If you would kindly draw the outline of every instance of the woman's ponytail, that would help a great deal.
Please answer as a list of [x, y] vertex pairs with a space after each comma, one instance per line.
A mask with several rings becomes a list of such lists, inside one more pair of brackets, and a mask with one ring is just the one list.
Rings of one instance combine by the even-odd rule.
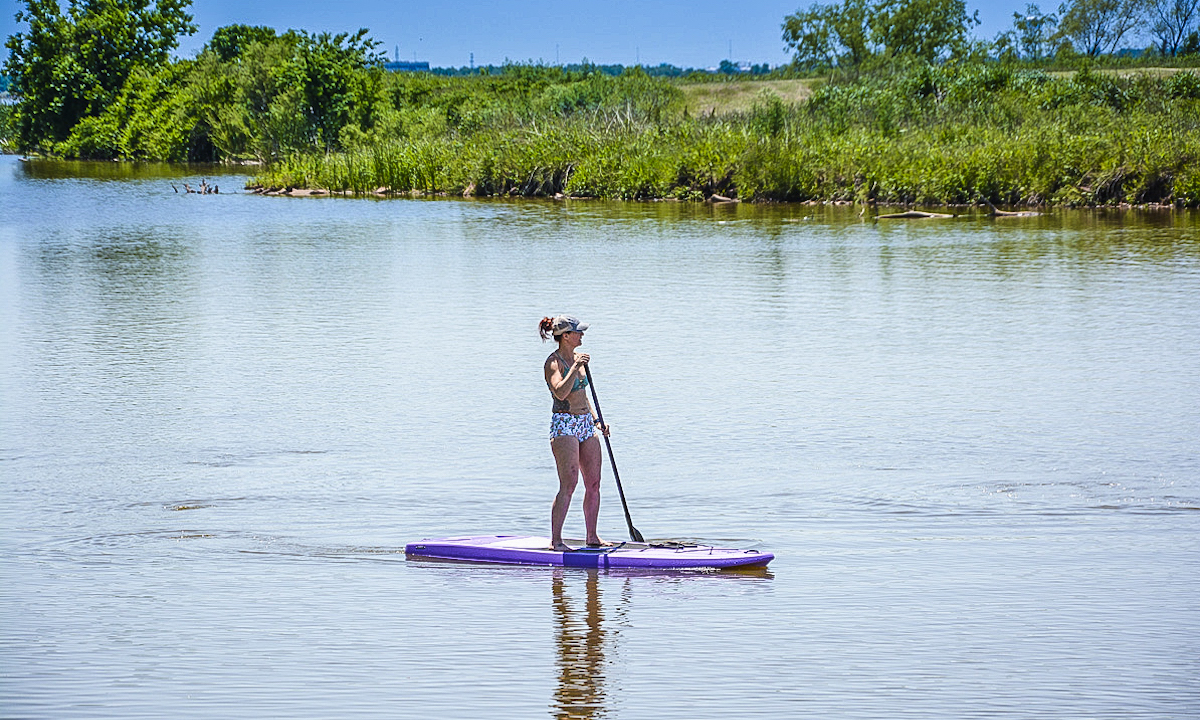
[[543, 317], [539, 323], [539, 335], [543, 341], [549, 340], [553, 336], [554, 319], [550, 317]]

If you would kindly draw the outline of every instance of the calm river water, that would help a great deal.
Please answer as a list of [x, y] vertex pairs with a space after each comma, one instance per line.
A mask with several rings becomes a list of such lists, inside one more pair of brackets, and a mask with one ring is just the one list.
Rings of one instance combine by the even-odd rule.
[[[217, 176], [221, 195], [176, 194], [171, 183], [200, 182], [195, 171], [18, 163], [0, 158], [0, 715], [6, 718], [880, 718], [1195, 718], [1200, 715], [1200, 217], [1193, 213], [1059, 212], [1033, 219], [862, 222], [852, 209], [590, 202], [262, 198], [239, 193], [244, 176]], [[569, 311], [592, 323], [585, 342], [635, 524], [649, 538], [703, 540], [776, 552], [770, 571], [747, 574], [621, 574], [406, 561], [406, 541], [464, 533], [545, 534], [554, 484], [538, 318]], [[624, 540], [625, 525], [607, 467], [601, 534]], [[583, 532], [577, 494], [567, 534]]]

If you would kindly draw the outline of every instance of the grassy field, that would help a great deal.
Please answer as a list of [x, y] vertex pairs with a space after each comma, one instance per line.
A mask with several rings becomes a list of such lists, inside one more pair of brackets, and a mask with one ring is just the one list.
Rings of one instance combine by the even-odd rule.
[[[1169, 77], [1181, 72], [1196, 72], [1190, 68], [1164, 67], [1146, 67], [1144, 68], [1104, 68], [1093, 70], [1097, 74], [1120, 78], [1128, 78], [1138, 76], [1161, 78]], [[1047, 71], [1050, 76], [1067, 79], [1072, 77], [1079, 71], [1073, 70]]]
[[[795, 105], [805, 102], [811, 98], [816, 88], [826, 83], [826, 78], [811, 78], [776, 80], [759, 80], [751, 78], [735, 77], [728, 80], [707, 82], [681, 82], [677, 85], [684, 95], [684, 107], [691, 116], [720, 116], [751, 111], [756, 102], [761, 102], [765, 93], [775, 95], [786, 104]], [[1110, 68], [1095, 70], [1097, 74], [1123, 78], [1142, 76], [1164, 78], [1182, 72], [1189, 72], [1189, 68], [1161, 67], [1141, 68]], [[1065, 79], [1071, 79], [1078, 71], [1072, 70], [1048, 71], [1049, 76]]]
[[751, 111], [756, 102], [761, 102], [765, 92], [779, 97], [786, 104], [793, 105], [807, 101], [812, 95], [814, 85], [823, 81], [812, 79], [760, 80], [736, 79], [722, 82], [682, 83], [678, 86], [684, 96], [684, 107], [691, 116], [717, 116]]
[[[786, 104], [795, 105], [805, 102], [811, 98], [815, 89], [826, 82], [824, 78], [812, 78], [777, 80], [759, 80], [736, 77], [730, 80], [711, 82], [682, 82], [677, 85], [684, 95], [684, 107], [691, 116], [720, 116], [751, 111], [757, 101], [761, 103], [765, 93], [775, 95]], [[1188, 68], [1151, 67], [1147, 68], [1121, 68], [1096, 70], [1097, 74], [1127, 78], [1141, 75], [1151, 77], [1168, 77], [1180, 72], [1187, 72]], [[1076, 74], [1075, 70], [1047, 72], [1054, 77], [1069, 79]]]

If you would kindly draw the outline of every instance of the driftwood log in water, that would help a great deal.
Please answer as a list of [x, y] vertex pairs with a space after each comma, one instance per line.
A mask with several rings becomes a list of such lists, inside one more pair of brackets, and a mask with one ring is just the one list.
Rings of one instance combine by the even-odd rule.
[[940, 213], [933, 213], [913, 210], [899, 213], [895, 213], [876, 216], [876, 219], [919, 219], [942, 218], [953, 218], [953, 215]]
[[1041, 213], [1034, 211], [1003, 211], [998, 209], [989, 201], [985, 201], [990, 209], [990, 215], [994, 217], [1035, 217], [1041, 215]]

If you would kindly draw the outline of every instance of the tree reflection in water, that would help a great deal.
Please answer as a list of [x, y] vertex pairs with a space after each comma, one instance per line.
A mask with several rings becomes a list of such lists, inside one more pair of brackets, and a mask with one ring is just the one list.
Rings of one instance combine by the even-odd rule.
[[[556, 571], [552, 580], [552, 593], [556, 630], [556, 645], [559, 669], [559, 678], [553, 701], [553, 712], [559, 720], [603, 717], [605, 713], [606, 634], [599, 578], [597, 570], [575, 571]], [[581, 579], [586, 590], [586, 597], [581, 611], [578, 597], [570, 592], [571, 584], [577, 588]]]

